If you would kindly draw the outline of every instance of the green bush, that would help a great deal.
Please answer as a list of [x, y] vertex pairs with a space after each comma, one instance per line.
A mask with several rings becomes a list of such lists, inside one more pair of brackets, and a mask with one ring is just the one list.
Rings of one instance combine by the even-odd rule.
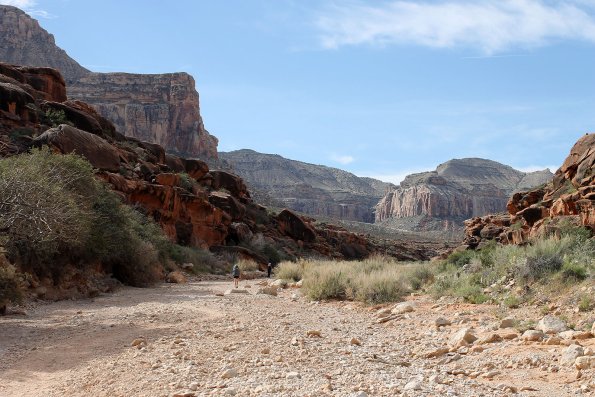
[[47, 109], [44, 114], [45, 122], [52, 127], [56, 127], [62, 124], [73, 125], [67, 118], [64, 110]]
[[505, 298], [502, 302], [506, 307], [511, 308], [518, 308], [521, 304], [522, 303], [521, 299], [514, 295], [510, 295]]
[[360, 277], [351, 281], [351, 288], [346, 289], [349, 291], [351, 290], [353, 295], [352, 298], [365, 303], [374, 304], [384, 303], [400, 301], [409, 291], [403, 280], [399, 278], [387, 277], [381, 272], [375, 272]]
[[462, 251], [457, 251], [450, 254], [446, 260], [446, 264], [451, 264], [459, 268], [470, 263], [472, 259], [475, 255], [475, 252], [471, 250], [466, 250]]
[[295, 281], [296, 282], [302, 279], [304, 270], [303, 263], [289, 262], [282, 262], [274, 268], [274, 276], [279, 279]]
[[408, 273], [407, 278], [408, 282], [410, 283], [411, 289], [415, 290], [419, 290], [421, 287], [430, 282], [434, 279], [434, 274], [428, 266], [421, 265], [416, 267]]
[[586, 267], [582, 265], [566, 260], [563, 264], [561, 272], [562, 276], [565, 281], [580, 281], [585, 280], [588, 276], [588, 271]]
[[182, 173], [178, 174], [180, 178], [180, 187], [192, 193], [194, 188], [195, 182], [195, 181], [191, 176], [186, 173]]
[[29, 153], [0, 160], [0, 227], [10, 255], [28, 268], [34, 274], [59, 278], [63, 263], [101, 263], [123, 282], [134, 286], [146, 286], [157, 280], [172, 251], [172, 244], [157, 225], [141, 213], [122, 203], [119, 197], [94, 177], [91, 165], [83, 158], [73, 154], [69, 155], [54, 154], [46, 148]]

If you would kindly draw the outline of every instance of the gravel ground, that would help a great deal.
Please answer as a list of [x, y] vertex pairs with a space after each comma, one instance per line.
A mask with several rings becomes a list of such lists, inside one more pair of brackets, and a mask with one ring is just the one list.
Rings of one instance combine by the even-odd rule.
[[192, 282], [188, 284], [166, 284], [146, 289], [125, 288], [115, 293], [84, 301], [67, 301], [37, 305], [25, 315], [12, 315], [0, 319], [0, 396], [204, 396], [208, 395], [265, 396], [566, 396], [595, 395], [595, 369], [576, 370], [573, 357], [565, 361], [571, 345], [581, 345], [581, 354], [594, 359], [595, 339], [588, 333], [568, 332], [541, 342], [525, 341], [515, 328], [504, 328], [490, 305], [471, 305], [434, 301], [426, 296], [414, 296], [405, 304], [370, 308], [347, 302], [316, 303], [305, 300], [296, 287], [278, 291], [278, 296], [257, 293], [267, 280], [249, 280], [241, 283], [242, 293], [223, 294], [233, 283], [222, 281]]

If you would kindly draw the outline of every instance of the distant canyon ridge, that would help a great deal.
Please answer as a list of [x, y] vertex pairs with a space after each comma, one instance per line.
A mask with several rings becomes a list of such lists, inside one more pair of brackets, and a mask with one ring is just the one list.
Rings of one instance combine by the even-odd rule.
[[436, 171], [410, 175], [398, 186], [370, 178], [362, 178], [338, 169], [291, 160], [272, 154], [263, 154], [248, 149], [225, 153], [217, 151], [218, 140], [205, 129], [200, 112], [199, 97], [193, 77], [186, 73], [148, 74], [108, 73], [94, 73], [83, 67], [55, 44], [54, 37], [40, 26], [37, 21], [18, 8], [0, 5], [0, 61], [16, 64], [56, 68], [61, 71], [67, 82], [67, 95], [70, 100], [80, 100], [91, 105], [104, 117], [111, 121], [119, 131], [130, 137], [159, 144], [169, 153], [188, 158], [200, 158], [219, 168], [231, 170], [243, 178], [258, 200], [268, 205], [288, 208], [316, 217], [380, 224], [395, 228], [418, 231], [461, 231], [464, 219], [506, 210], [506, 200], [513, 192], [530, 188], [549, 181], [553, 175], [547, 170], [526, 174], [490, 160], [472, 159], [453, 160], [439, 166]]

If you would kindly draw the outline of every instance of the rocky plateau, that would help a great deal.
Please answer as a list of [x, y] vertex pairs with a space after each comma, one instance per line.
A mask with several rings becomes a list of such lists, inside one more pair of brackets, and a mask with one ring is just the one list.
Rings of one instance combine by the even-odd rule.
[[435, 171], [408, 175], [397, 188], [387, 193], [376, 206], [375, 221], [379, 223], [409, 230], [439, 230], [459, 232], [464, 228], [463, 223], [466, 219], [505, 210], [508, 199], [513, 192], [537, 186], [551, 180], [553, 174], [548, 170], [525, 173], [494, 161], [477, 158], [451, 160], [438, 166]]

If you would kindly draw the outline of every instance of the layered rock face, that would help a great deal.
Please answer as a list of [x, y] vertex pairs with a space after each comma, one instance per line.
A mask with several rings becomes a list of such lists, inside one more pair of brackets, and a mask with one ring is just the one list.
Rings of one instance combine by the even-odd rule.
[[169, 152], [186, 157], [212, 159], [217, 158], [217, 139], [204, 128], [199, 106], [199, 98], [193, 77], [185, 73], [155, 74], [151, 75], [118, 73], [92, 73], [80, 65], [55, 44], [54, 37], [42, 28], [39, 23], [18, 8], [0, 5], [0, 61], [15, 64], [52, 67], [61, 71], [68, 83], [68, 98], [76, 100], [81, 100], [92, 105], [104, 117], [113, 122], [118, 131], [135, 138], [160, 144]]
[[75, 81], [68, 89], [68, 96], [73, 99], [81, 100], [92, 105], [102, 115], [112, 121], [118, 131], [125, 131], [128, 136], [162, 145], [168, 152], [185, 157], [217, 158], [217, 139], [206, 131], [200, 114], [199, 97], [193, 77], [186, 73], [156, 74], [100, 73], [89, 73]]
[[583, 225], [595, 231], [595, 133], [583, 135], [575, 144], [563, 164], [556, 172], [552, 181], [543, 187], [527, 191], [515, 193], [508, 201], [506, 206], [508, 213], [473, 218], [466, 221], [464, 245], [469, 248], [478, 248], [491, 239], [503, 244], [524, 244], [532, 238], [548, 234], [556, 233], [567, 224]]
[[0, 5], [0, 61], [21, 65], [44, 66], [60, 70], [69, 82], [85, 75], [90, 72], [68, 56], [66, 52], [56, 45], [54, 37], [41, 27], [37, 21], [16, 7]]
[[[362, 234], [351, 233], [342, 228], [329, 225], [317, 226], [314, 221], [285, 210], [276, 215], [269, 214], [265, 208], [255, 203], [242, 179], [228, 172], [211, 170], [205, 162], [167, 154], [162, 146], [125, 136], [117, 132], [112, 124], [88, 105], [79, 101], [64, 101], [63, 91], [64, 81], [58, 72], [43, 69], [20, 68], [0, 63], [0, 156], [7, 156], [45, 145], [60, 153], [76, 153], [86, 158], [97, 171], [96, 175], [104, 181], [128, 203], [140, 209], [159, 224], [171, 240], [181, 244], [246, 256], [266, 265], [266, 259], [254, 248], [268, 246], [283, 253], [283, 257], [294, 258], [304, 254], [342, 259], [360, 259], [383, 251]], [[410, 247], [392, 253], [400, 259], [427, 259], [428, 253]], [[69, 125], [63, 124], [51, 128], [50, 122], [45, 115], [50, 110], [63, 112]], [[44, 76], [45, 84], [39, 84], [39, 90], [32, 87], [28, 81], [38, 82], [38, 76]]]
[[457, 229], [462, 228], [465, 219], [490, 213], [503, 211], [511, 193], [524, 188], [547, 182], [553, 175], [547, 170], [530, 173], [523, 173], [512, 168], [493, 161], [475, 158], [452, 160], [438, 166], [435, 171], [413, 174], [406, 177], [399, 187], [385, 195], [376, 206], [375, 219], [377, 223], [383, 223], [414, 230]]
[[251, 189], [257, 192], [265, 192], [270, 204], [279, 207], [286, 207], [312, 216], [372, 223], [374, 219], [373, 208], [388, 189], [394, 188], [394, 185], [369, 178], [362, 178], [338, 169], [291, 160], [276, 155], [259, 153], [252, 150], [240, 150], [229, 152], [220, 152], [219, 157], [230, 165], [233, 170], [244, 179]]

